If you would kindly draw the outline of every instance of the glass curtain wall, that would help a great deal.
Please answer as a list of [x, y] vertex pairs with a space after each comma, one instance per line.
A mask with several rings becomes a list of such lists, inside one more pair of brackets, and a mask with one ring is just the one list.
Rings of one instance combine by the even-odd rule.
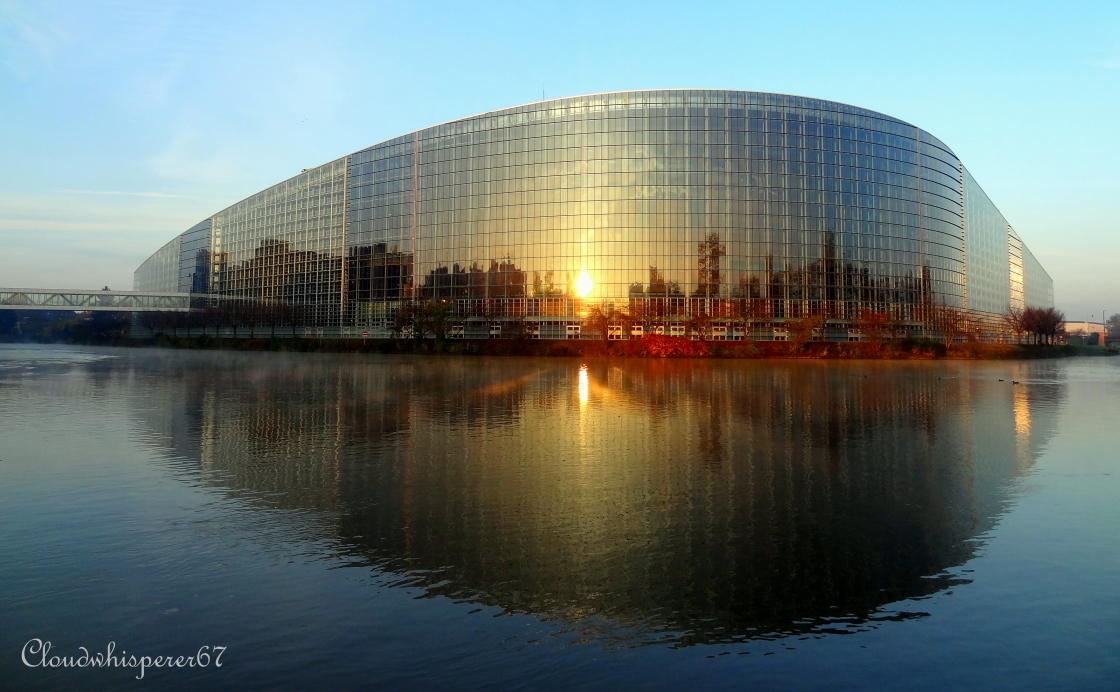
[[1008, 249], [1010, 310], [1022, 310], [1026, 307], [1024, 289], [1024, 268], [1023, 255], [1024, 245], [1017, 233], [1009, 225], [1007, 229]]
[[1006, 314], [1011, 304], [1011, 281], [1009, 261], [1008, 224], [1006, 220], [966, 168], [962, 168], [965, 195], [967, 306], [970, 310], [996, 314]]
[[211, 226], [211, 221], [207, 219], [184, 232], [180, 237], [179, 268], [178, 292], [201, 294], [209, 293]]
[[223, 210], [211, 218], [209, 293], [216, 304], [244, 302], [290, 306], [302, 312], [285, 318], [310, 325], [335, 326], [339, 324], [342, 287], [346, 158], [341, 158], [319, 167], [311, 169]]
[[713, 91], [660, 91], [619, 93], [550, 101], [491, 113], [430, 128], [380, 144], [350, 156], [348, 255], [348, 295], [357, 323], [386, 314], [386, 303], [411, 298], [449, 301], [463, 317], [577, 317], [590, 303], [628, 312], [632, 318], [655, 322], [696, 316], [783, 319], [815, 314], [840, 320], [854, 318], [861, 309], [890, 312], [903, 319], [914, 319], [914, 307], [928, 301], [964, 308], [965, 281], [962, 184], [959, 160], [936, 138], [903, 122], [843, 104], [772, 94]]
[[147, 292], [179, 292], [180, 244], [182, 236], [177, 236], [157, 251], [142, 264], [134, 273], [133, 290]]
[[561, 337], [595, 306], [656, 331], [679, 333], [685, 320], [708, 319], [769, 330], [788, 320], [817, 314], [841, 330], [863, 311], [886, 312], [915, 326], [930, 304], [962, 308], [992, 317], [1032, 301], [1053, 301], [1049, 278], [956, 156], [935, 137], [907, 123], [864, 109], [828, 101], [756, 92], [682, 90], [614, 93], [552, 100], [488, 113], [412, 132], [312, 169], [237, 203], [192, 228], [151, 257], [136, 273], [136, 285], [210, 293], [212, 303], [254, 302], [299, 308], [286, 319], [312, 326], [385, 329], [401, 306], [414, 300], [445, 302], [458, 321], [489, 335], [495, 321], [525, 320], [543, 337]]
[[1027, 247], [1023, 244], [1023, 288], [1025, 304], [1030, 307], [1041, 307], [1048, 308], [1054, 306], [1053, 280]]

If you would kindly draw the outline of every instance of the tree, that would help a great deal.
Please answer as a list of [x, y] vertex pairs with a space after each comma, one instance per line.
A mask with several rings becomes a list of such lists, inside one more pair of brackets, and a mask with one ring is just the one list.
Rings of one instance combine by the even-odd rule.
[[623, 337], [628, 339], [636, 322], [632, 315], [624, 311], [619, 311], [615, 310], [612, 315], [612, 322], [620, 323]]
[[523, 317], [517, 317], [502, 321], [502, 334], [503, 338], [515, 339], [519, 341], [525, 340], [529, 335], [529, 324]]
[[1114, 337], [1120, 336], [1120, 313], [1118, 313], [1110, 316], [1106, 322], [1107, 335]]
[[684, 323], [686, 334], [692, 336], [701, 341], [707, 340], [711, 318], [706, 314], [700, 312], [689, 317]]
[[307, 325], [308, 321], [309, 313], [307, 306], [302, 304], [288, 304], [286, 312], [292, 331], [293, 336], [296, 336], [299, 329]]
[[437, 343], [442, 343], [447, 337], [450, 330], [451, 316], [451, 306], [444, 301], [429, 300], [420, 302], [414, 301], [409, 301], [403, 304], [394, 314], [391, 328], [394, 338], [398, 338], [407, 333], [413, 340], [420, 341], [430, 336], [436, 339]]
[[593, 306], [588, 309], [588, 314], [584, 321], [589, 331], [598, 333], [605, 344], [609, 339], [609, 327], [613, 311], [610, 307], [606, 310], [599, 306]]
[[417, 341], [423, 340], [426, 329], [426, 317], [420, 305], [407, 300], [394, 314], [391, 329], [394, 338], [400, 338], [406, 335]]
[[244, 327], [250, 322], [249, 307], [244, 300], [237, 299], [226, 304], [226, 311], [233, 333], [234, 338], [239, 337], [239, 330]]
[[588, 310], [584, 323], [588, 331], [597, 333], [604, 343], [608, 342], [611, 325], [619, 325], [623, 331], [628, 330], [633, 321], [627, 313], [615, 309], [612, 305], [608, 304], [604, 306], [591, 306]]
[[1003, 320], [1004, 325], [1015, 335], [1017, 344], [1022, 342], [1022, 334], [1028, 331], [1025, 325], [1024, 310], [1013, 307], [1009, 307], [1008, 314], [1004, 315]]
[[1063, 323], [1065, 322], [1065, 317], [1064, 312], [1053, 308], [1047, 308], [1044, 312], [1043, 320], [1042, 320], [1045, 331], [1045, 335], [1049, 338], [1049, 343], [1056, 343], [1058, 337], [1064, 333]]
[[191, 325], [190, 313], [174, 312], [176, 313], [171, 313], [171, 317], [173, 328], [173, 332], [176, 337], [180, 336], [179, 331], [181, 328], [185, 328], [187, 333], [188, 338], [190, 334], [189, 330]]
[[821, 329], [824, 324], [824, 319], [820, 316], [811, 316], [800, 319], [787, 322], [786, 325], [790, 335], [791, 351], [795, 353], [801, 351], [804, 347], [813, 337], [815, 331]]
[[451, 312], [451, 308], [446, 301], [430, 301], [423, 306], [426, 316], [426, 327], [431, 331], [438, 345], [442, 345], [450, 330]]
[[1064, 313], [1054, 308], [1027, 307], [1024, 311], [1023, 319], [1025, 330], [1034, 336], [1034, 343], [1041, 344], [1054, 343], [1061, 330], [1061, 326], [1065, 319]]
[[889, 314], [882, 312], [873, 312], [869, 310], [861, 310], [858, 317], [854, 321], [856, 328], [866, 335], [870, 341], [874, 344], [875, 350], [881, 349], [884, 341], [889, 337], [893, 330]]
[[958, 337], [968, 334], [969, 321], [965, 311], [952, 306], [935, 304], [927, 306], [925, 318], [926, 323], [941, 335], [946, 347], [951, 346]]
[[261, 302], [258, 307], [258, 315], [261, 324], [269, 329], [269, 334], [270, 338], [275, 338], [275, 332], [281, 317], [281, 309], [279, 304], [268, 302]]
[[1042, 337], [1045, 342], [1052, 344], [1056, 342], [1057, 338], [1063, 329], [1062, 325], [1065, 320], [1065, 316], [1063, 312], [1054, 308], [1041, 309], [1038, 320], [1038, 326]]
[[759, 298], [741, 298], [736, 301], [733, 322], [741, 331], [745, 339], [749, 337], [751, 327], [754, 322], [767, 319], [769, 315], [767, 301]]
[[201, 327], [203, 335], [207, 335], [207, 329], [212, 326], [216, 327], [215, 336], [218, 336], [216, 325], [218, 324], [217, 308], [211, 305], [207, 305], [201, 309], [198, 315], [198, 320]]
[[243, 312], [244, 320], [250, 331], [250, 338], [256, 338], [256, 328], [261, 322], [262, 314], [264, 306], [256, 301], [248, 300], [243, 306]]

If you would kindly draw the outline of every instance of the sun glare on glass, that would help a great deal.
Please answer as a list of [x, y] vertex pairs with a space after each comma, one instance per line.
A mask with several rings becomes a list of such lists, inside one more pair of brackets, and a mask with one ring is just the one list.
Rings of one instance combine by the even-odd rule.
[[582, 269], [576, 281], [576, 287], [578, 294], [581, 298], [587, 296], [591, 291], [593, 287], [593, 282], [591, 278], [585, 270]]

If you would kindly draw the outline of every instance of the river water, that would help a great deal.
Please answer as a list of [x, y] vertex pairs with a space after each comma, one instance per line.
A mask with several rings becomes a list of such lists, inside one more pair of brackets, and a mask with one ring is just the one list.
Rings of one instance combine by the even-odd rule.
[[[875, 362], [454, 358], [169, 351], [0, 345], [0, 687], [16, 689], [656, 689], [1115, 689], [1120, 675], [1120, 357], [1029, 362]], [[52, 642], [48, 657], [123, 650], [126, 656], [195, 656], [195, 667], [135, 668], [44, 668], [34, 640]], [[202, 665], [199, 649], [223, 656]]]

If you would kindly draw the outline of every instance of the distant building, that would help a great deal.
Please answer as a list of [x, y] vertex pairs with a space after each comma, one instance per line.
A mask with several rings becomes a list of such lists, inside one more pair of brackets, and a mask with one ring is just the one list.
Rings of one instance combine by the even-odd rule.
[[1107, 332], [1107, 328], [1104, 323], [1100, 323], [1088, 321], [1066, 321], [1062, 323], [1062, 327], [1065, 331], [1067, 335], [1080, 334], [1088, 335], [1094, 333], [1099, 333], [1103, 334]]
[[918, 334], [933, 305], [967, 310], [991, 340], [1008, 333], [1001, 317], [1012, 308], [1053, 306], [1052, 279], [950, 148], [933, 135], [898, 119], [853, 106], [810, 98], [742, 91], [667, 90], [623, 92], [551, 100], [478, 115], [409, 133], [301, 173], [204, 219], [156, 252], [134, 273], [136, 290], [205, 293], [212, 304], [251, 301], [301, 306], [303, 325], [332, 333], [384, 335], [400, 307], [415, 301], [439, 301], [449, 306], [455, 335], [485, 337], [512, 320], [542, 339], [578, 335], [581, 318], [591, 304], [626, 313], [629, 333], [685, 333], [684, 321], [701, 317], [726, 338], [778, 338], [786, 321], [817, 314], [825, 319], [824, 338], [847, 340], [853, 321], [863, 311], [886, 312]]
[[1105, 345], [1104, 341], [1107, 335], [1107, 326], [1103, 323], [1087, 321], [1067, 321], [1062, 323], [1061, 329], [1064, 329], [1066, 342], [1093, 345]]

